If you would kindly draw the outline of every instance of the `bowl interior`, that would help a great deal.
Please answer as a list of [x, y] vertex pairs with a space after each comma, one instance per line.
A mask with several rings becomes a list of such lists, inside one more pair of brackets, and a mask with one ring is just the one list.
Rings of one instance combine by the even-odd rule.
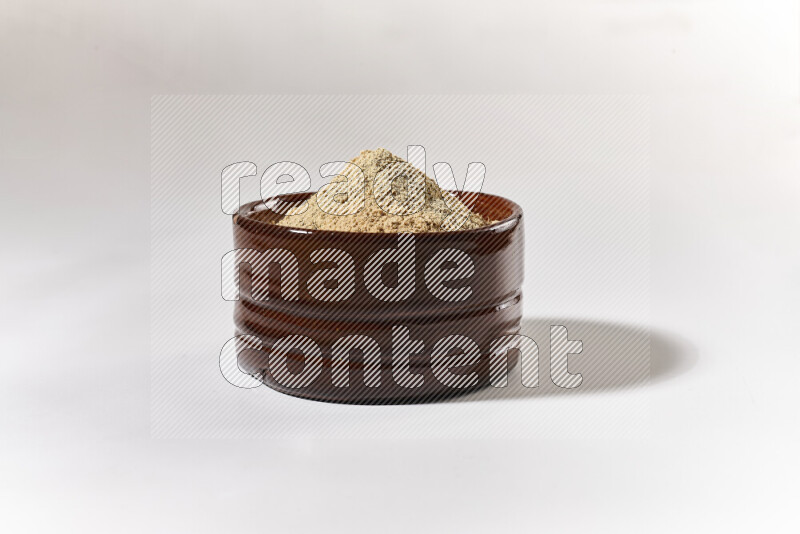
[[[502, 197], [478, 192], [472, 210], [487, 219], [495, 222], [484, 229], [497, 224], [521, 215], [521, 208], [513, 202]], [[265, 202], [256, 202], [247, 204], [241, 208], [240, 216], [263, 223], [276, 224], [283, 216], [272, 209], [277, 199], [269, 199]], [[306, 200], [315, 193], [296, 193], [287, 195], [280, 195], [280, 199], [287, 202], [294, 202]], [[459, 198], [465, 200], [476, 194], [471, 192], [450, 192]], [[472, 230], [464, 230], [465, 232], [478, 231], [483, 228]]]

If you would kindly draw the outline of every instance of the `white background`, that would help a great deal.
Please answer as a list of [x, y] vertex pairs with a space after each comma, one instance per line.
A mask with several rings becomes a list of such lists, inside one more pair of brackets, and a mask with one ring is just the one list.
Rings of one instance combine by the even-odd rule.
[[[746, 531], [796, 531], [798, 393], [793, 381], [798, 369], [794, 327], [800, 318], [799, 169], [800, 131], [800, 10], [797, 2], [643, 2], [477, 3], [167, 2], [11, 2], [0, 5], [0, 172], [3, 178], [2, 349], [0, 384], [0, 520], [8, 531], [214, 532], [219, 531], [529, 531], [545, 527], [570, 532]], [[439, 93], [648, 94], [651, 104], [650, 318], [678, 361], [647, 386], [648, 434], [532, 437], [512, 440], [489, 428], [483, 439], [343, 439], [300, 437], [252, 440], [151, 439], [149, 307], [150, 97], [166, 93]], [[625, 392], [597, 391], [584, 397], [587, 406]], [[537, 398], [503, 400], [537, 410]], [[481, 403], [463, 403], [464, 419]], [[559, 398], [546, 399], [557, 413]], [[577, 304], [568, 314], [584, 315]]]

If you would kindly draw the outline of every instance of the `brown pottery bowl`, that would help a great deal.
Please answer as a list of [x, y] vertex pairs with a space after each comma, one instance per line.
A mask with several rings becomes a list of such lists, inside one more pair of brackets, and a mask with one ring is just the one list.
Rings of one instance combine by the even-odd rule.
[[[245, 204], [233, 219], [239, 294], [234, 313], [236, 335], [257, 337], [262, 344], [240, 346], [239, 367], [280, 392], [317, 400], [354, 403], [391, 403], [418, 402], [452, 396], [490, 385], [489, 353], [499, 339], [518, 333], [522, 312], [521, 295], [524, 236], [521, 207], [505, 198], [480, 193], [472, 209], [495, 223], [478, 229], [410, 234], [401, 234], [347, 232], [293, 228], [274, 225], [281, 216], [268, 208], [270, 201]], [[283, 201], [307, 200], [311, 193], [278, 196]], [[516, 365], [517, 351], [507, 350], [507, 370]], [[333, 280], [321, 275], [340, 269]]]

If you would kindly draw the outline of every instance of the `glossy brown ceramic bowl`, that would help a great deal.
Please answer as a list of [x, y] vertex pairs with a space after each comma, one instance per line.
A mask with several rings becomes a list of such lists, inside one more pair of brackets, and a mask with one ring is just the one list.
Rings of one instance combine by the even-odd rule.
[[[489, 352], [493, 341], [518, 332], [522, 312], [521, 299], [524, 236], [521, 207], [499, 196], [480, 194], [472, 209], [496, 223], [478, 229], [448, 232], [413, 234], [414, 291], [401, 300], [388, 302], [373, 295], [365, 278], [365, 264], [381, 249], [398, 249], [399, 234], [343, 232], [292, 228], [274, 225], [281, 218], [261, 201], [247, 204], [233, 217], [234, 243], [240, 254], [277, 250], [290, 252], [296, 260], [296, 270], [274, 263], [263, 269], [238, 259], [240, 297], [236, 303], [234, 316], [237, 334], [255, 336], [263, 342], [261, 350], [242, 350], [239, 355], [240, 368], [260, 378], [267, 386], [287, 394], [324, 401], [359, 403], [417, 402], [442, 398], [489, 386]], [[323, 263], [319, 252], [314, 263], [310, 255], [318, 249], [337, 249], [345, 252], [354, 260], [355, 284], [347, 299], [324, 301], [311, 295], [308, 281], [321, 268], [338, 267], [339, 263]], [[456, 249], [466, 254], [475, 268], [469, 278], [442, 283], [448, 290], [469, 286], [469, 296], [460, 300], [441, 298], [441, 292], [430, 290], [425, 271], [432, 272], [430, 261], [442, 249]], [[460, 385], [438, 379], [430, 357], [437, 342], [449, 336], [464, 336], [476, 344], [481, 354], [467, 365], [451, 367], [452, 375], [466, 377]], [[347, 336], [368, 336], [380, 346], [380, 370], [358, 350], [349, 350], [345, 368], [334, 364], [335, 342]], [[418, 344], [407, 354], [408, 372], [421, 378], [403, 382], [403, 373], [395, 377], [396, 361], [403, 349], [397, 334], [405, 332]], [[319, 349], [313, 366], [306, 361], [306, 350], [290, 348], [289, 335], [310, 338]], [[390, 288], [398, 285], [398, 267], [391, 264], [380, 271], [381, 283]], [[286, 379], [288, 372], [300, 376], [307, 370], [314, 379], [301, 385]], [[278, 197], [286, 201], [306, 200], [310, 193]], [[508, 351], [508, 369], [516, 363], [515, 351]], [[297, 293], [291, 294], [291, 276], [298, 276]], [[280, 339], [283, 350], [278, 355], [269, 353]], [[277, 368], [272, 356], [284, 358], [283, 366]], [[342, 386], [342, 370], [349, 372], [346, 386]], [[456, 356], [464, 351], [455, 347], [448, 354]], [[455, 267], [453, 263], [436, 264], [446, 269]], [[333, 282], [324, 287], [335, 289], [339, 282]], [[322, 369], [315, 375], [312, 368]], [[252, 291], [259, 284], [261, 291]]]

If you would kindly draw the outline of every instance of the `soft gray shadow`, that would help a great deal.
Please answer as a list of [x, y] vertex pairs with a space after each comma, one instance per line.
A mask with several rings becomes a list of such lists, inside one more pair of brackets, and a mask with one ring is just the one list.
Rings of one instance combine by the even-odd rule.
[[[520, 333], [534, 340], [539, 348], [539, 374], [538, 387], [524, 387], [522, 383], [519, 363], [509, 372], [508, 385], [504, 388], [487, 387], [481, 390], [450, 399], [443, 402], [463, 402], [563, 395], [578, 395], [646, 387], [655, 383], [673, 379], [689, 371], [698, 359], [696, 349], [686, 340], [672, 333], [634, 325], [581, 319], [526, 318], [522, 320]], [[578, 387], [571, 389], [560, 388], [554, 384], [550, 377], [550, 325], [564, 325], [568, 330], [570, 340], [581, 340], [583, 345], [581, 353], [568, 356], [569, 373], [580, 373], [584, 379]]]

